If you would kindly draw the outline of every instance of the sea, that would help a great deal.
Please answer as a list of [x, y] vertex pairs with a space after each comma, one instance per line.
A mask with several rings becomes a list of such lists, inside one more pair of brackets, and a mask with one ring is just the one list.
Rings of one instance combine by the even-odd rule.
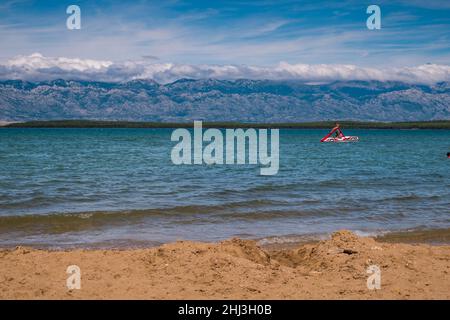
[[442, 234], [442, 230], [450, 230], [450, 161], [445, 154], [450, 151], [450, 130], [344, 130], [346, 135], [359, 136], [357, 143], [319, 143], [328, 130], [318, 129], [280, 129], [279, 170], [275, 176], [260, 175], [260, 165], [174, 165], [171, 160], [171, 152], [176, 142], [171, 141], [172, 129], [88, 128], [0, 128], [0, 247], [28, 246], [46, 248], [123, 248], [152, 246], [179, 240], [219, 241], [233, 237], [256, 240], [263, 244], [287, 243], [327, 238], [334, 230], [347, 229], [362, 235], [378, 236], [398, 232], [425, 232]]

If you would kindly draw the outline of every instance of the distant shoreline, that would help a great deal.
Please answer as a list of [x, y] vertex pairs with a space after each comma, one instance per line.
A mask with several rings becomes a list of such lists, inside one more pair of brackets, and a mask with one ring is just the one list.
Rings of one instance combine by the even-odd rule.
[[[53, 120], [49, 121], [37, 121], [15, 122], [7, 123], [6, 121], [0, 122], [2, 128], [193, 128], [193, 122], [152, 122], [118, 121], [82, 120]], [[450, 120], [438, 120], [434, 121], [396, 122], [378, 122], [356, 121], [339, 121], [342, 127], [349, 129], [445, 129], [450, 130]], [[280, 123], [255, 123], [233, 122], [203, 122], [203, 127], [226, 128], [269, 128], [292, 129], [325, 129], [333, 127], [335, 123], [334, 121], [322, 121], [320, 122]]]

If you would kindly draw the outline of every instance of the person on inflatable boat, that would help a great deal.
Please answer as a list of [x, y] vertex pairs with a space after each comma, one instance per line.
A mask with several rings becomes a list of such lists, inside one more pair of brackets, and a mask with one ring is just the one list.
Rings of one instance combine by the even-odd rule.
[[336, 122], [335, 127], [331, 130], [332, 132], [335, 131], [334, 136], [336, 138], [340, 138], [344, 137], [344, 136], [341, 130], [340, 131], [340, 127], [339, 123]]

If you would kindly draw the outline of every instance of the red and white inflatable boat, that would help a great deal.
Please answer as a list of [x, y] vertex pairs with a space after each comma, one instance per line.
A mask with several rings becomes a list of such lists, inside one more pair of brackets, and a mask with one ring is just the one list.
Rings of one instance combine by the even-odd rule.
[[[355, 136], [345, 136], [342, 131], [338, 126], [337, 128], [335, 128], [329, 133], [324, 137], [321, 140], [321, 142], [355, 142], [359, 141], [359, 137]], [[337, 135], [339, 136], [331, 136], [336, 132], [340, 133]]]

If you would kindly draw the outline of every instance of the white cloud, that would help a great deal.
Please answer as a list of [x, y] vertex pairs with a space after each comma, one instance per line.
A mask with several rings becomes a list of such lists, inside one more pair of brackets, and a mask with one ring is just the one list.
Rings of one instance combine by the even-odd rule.
[[12, 67], [16, 67], [21, 68], [28, 70], [33, 70], [46, 69], [56, 67], [69, 72], [72, 71], [80, 71], [99, 70], [110, 67], [113, 63], [109, 61], [92, 60], [86, 59], [76, 59], [66, 58], [62, 57], [54, 58], [45, 57], [39, 53], [34, 53], [28, 56], [18, 56], [8, 61], [7, 65]]
[[38, 53], [27, 56], [17, 56], [0, 65], [0, 79], [19, 79], [33, 81], [61, 79], [107, 81], [115, 82], [139, 79], [152, 79], [161, 83], [167, 83], [182, 78], [191, 78], [198, 79], [202, 78], [235, 79], [243, 78], [252, 79], [272, 79], [276, 80], [293, 79], [309, 82], [319, 82], [339, 80], [372, 80], [430, 84], [443, 81], [450, 81], [450, 66], [446, 65], [429, 64], [412, 67], [403, 67], [384, 69], [371, 68], [340, 64], [291, 64], [282, 62], [275, 66], [267, 67], [240, 65], [209, 65], [203, 64], [197, 65], [165, 63], [153, 63], [147, 60], [117, 62], [101, 60], [79, 59], [59, 57], [46, 57]]

